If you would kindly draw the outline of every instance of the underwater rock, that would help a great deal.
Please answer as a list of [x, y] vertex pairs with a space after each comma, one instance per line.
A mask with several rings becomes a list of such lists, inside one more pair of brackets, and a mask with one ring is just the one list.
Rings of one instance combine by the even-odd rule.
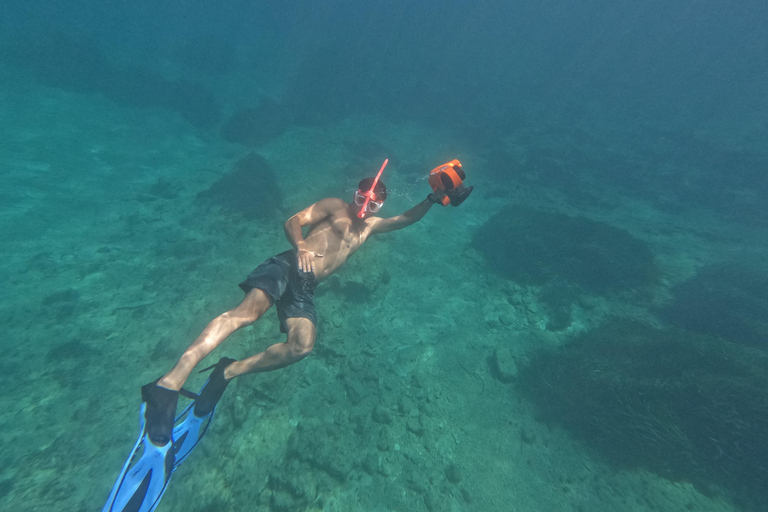
[[63, 388], [78, 389], [88, 377], [88, 368], [100, 355], [100, 351], [76, 339], [54, 344], [47, 352], [44, 359], [46, 370], [46, 376], [54, 380]]
[[553, 280], [541, 289], [538, 299], [543, 304], [547, 317], [546, 330], [555, 332], [567, 329], [572, 323], [572, 309], [574, 304], [579, 301], [580, 297], [578, 287], [568, 284], [570, 283]]
[[3, 499], [7, 495], [13, 490], [15, 484], [15, 480], [11, 478], [7, 478], [0, 481], [0, 499]]
[[377, 471], [378, 467], [379, 456], [377, 452], [371, 451], [365, 455], [362, 465], [362, 470], [370, 475], [374, 475]]
[[424, 432], [424, 428], [423, 423], [420, 416], [410, 417], [406, 420], [406, 429], [418, 437], [423, 436]]
[[220, 107], [212, 91], [208, 89], [201, 84], [188, 79], [178, 79], [174, 80], [164, 80], [161, 87], [156, 93], [154, 106], [165, 108], [178, 113], [187, 121], [195, 127], [203, 129], [210, 128], [218, 122], [221, 116]]
[[169, 200], [177, 197], [179, 191], [180, 185], [176, 182], [171, 181], [164, 177], [159, 177], [153, 185], [149, 188], [148, 193], [152, 196], [163, 199]]
[[321, 126], [337, 122], [351, 114], [362, 102], [362, 97], [370, 84], [366, 82], [361, 74], [361, 69], [368, 67], [357, 49], [339, 42], [320, 45], [305, 54], [286, 81], [286, 86], [283, 95], [285, 104], [298, 124], [312, 126]]
[[270, 505], [271, 509], [277, 512], [291, 512], [297, 510], [297, 507], [304, 506], [305, 504], [284, 491], [276, 491], [271, 494]]
[[416, 185], [424, 181], [428, 175], [430, 168], [430, 164], [402, 163], [398, 169], [398, 174], [404, 178], [408, 184]]
[[389, 429], [385, 428], [380, 428], [378, 438], [377, 445], [378, 451], [386, 452], [391, 451], [395, 445], [395, 441]]
[[517, 364], [513, 355], [510, 349], [506, 347], [497, 347], [494, 351], [492, 359], [492, 365], [491, 372], [494, 377], [498, 380], [505, 383], [513, 382], [517, 378], [518, 372]]
[[358, 380], [354, 378], [349, 378], [344, 380], [344, 384], [347, 396], [352, 405], [358, 405], [368, 393], [367, 388]]
[[[352, 181], [356, 182], [366, 175], [373, 176], [376, 172], [383, 161], [388, 158], [390, 168], [399, 168], [400, 164], [400, 159], [396, 150], [378, 142], [365, 139], [346, 140], [344, 146], [350, 153], [350, 157], [347, 164], [340, 171], [340, 175]], [[421, 169], [421, 176], [425, 178], [430, 169], [426, 167]]]
[[573, 217], [559, 213], [539, 211], [511, 205], [489, 219], [476, 233], [472, 244], [487, 260], [494, 270], [520, 284], [542, 286], [554, 281], [562, 281], [579, 286], [591, 292], [599, 294], [614, 291], [644, 287], [653, 284], [657, 278], [657, 271], [653, 254], [645, 244], [624, 230], [582, 217]]
[[176, 112], [194, 126], [200, 128], [208, 128], [217, 122], [220, 117], [220, 108], [212, 92], [200, 84], [186, 79], [169, 80], [151, 69], [135, 67], [134, 68], [118, 69], [113, 71], [115, 80], [107, 85], [101, 92], [114, 101], [127, 106], [147, 108], [162, 108]]
[[277, 102], [272, 100], [265, 100], [256, 108], [245, 108], [235, 111], [223, 125], [221, 129], [221, 135], [225, 140], [249, 146], [259, 146], [281, 135], [290, 124], [290, 117], [288, 111]]
[[7, 49], [8, 55], [16, 64], [29, 68], [39, 82], [47, 86], [56, 87], [64, 90], [83, 93], [101, 92], [114, 82], [114, 70], [106, 54], [96, 40], [90, 37], [67, 34], [59, 31], [51, 33], [48, 37], [41, 37], [26, 41], [22, 40], [15, 41], [15, 45]]
[[567, 329], [572, 324], [572, 317], [570, 311], [565, 309], [558, 309], [550, 312], [547, 317], [547, 321], [545, 327], [548, 331], [561, 331]]
[[692, 278], [678, 285], [673, 288], [674, 301], [662, 311], [662, 317], [672, 324], [688, 330], [719, 336], [735, 342], [748, 344], [768, 349], [768, 273], [737, 264], [717, 264], [702, 269]]
[[449, 509], [444, 502], [445, 501], [439, 492], [430, 490], [423, 494], [423, 498], [426, 509], [430, 512], [443, 512], [448, 509]]
[[581, 193], [585, 187], [585, 182], [583, 178], [583, 169], [589, 169], [591, 161], [576, 148], [563, 148], [559, 149], [545, 148], [534, 148], [529, 151], [522, 167], [518, 172], [532, 178], [535, 182], [548, 187], [553, 187], [573, 193], [577, 192]]
[[258, 498], [263, 505], [269, 504], [272, 511], [289, 512], [304, 509], [317, 495], [317, 490], [312, 479], [301, 476], [301, 469], [297, 463], [293, 462], [286, 467], [282, 467], [269, 475], [267, 485]]
[[[735, 146], [727, 139], [707, 136], [697, 132], [669, 128], [651, 136], [649, 141], [636, 140], [631, 151], [634, 155], [630, 157], [636, 168], [619, 173], [606, 166], [600, 179], [616, 180], [618, 185], [631, 190], [632, 194], [641, 194], [661, 207], [674, 212], [689, 208], [691, 204], [715, 211], [728, 218], [737, 220], [741, 223], [764, 226], [767, 212], [763, 191], [768, 190], [768, 152], [763, 144], [747, 144]], [[664, 166], [652, 165], [653, 162], [665, 162]]]
[[349, 280], [343, 282], [334, 275], [330, 281], [327, 289], [343, 296], [345, 302], [349, 303], [358, 304], [371, 300], [376, 288], [377, 282], [361, 283]]
[[461, 471], [458, 466], [454, 463], [450, 463], [445, 469], [445, 474], [446, 478], [450, 483], [454, 484], [458, 484], [462, 479]]
[[705, 486], [714, 484], [760, 502], [756, 509], [765, 510], [768, 503], [768, 489], [764, 484], [768, 476], [768, 423], [768, 352], [677, 329], [662, 330], [631, 321], [614, 321], [582, 335], [556, 351], [543, 351], [519, 372], [519, 388], [535, 405], [540, 419], [561, 425], [599, 451], [612, 463], [621, 468], [642, 468], [654, 471], [667, 478], [684, 480]]
[[173, 58], [193, 73], [200, 73], [216, 77], [232, 72], [236, 68], [237, 60], [234, 46], [227, 41], [211, 34], [204, 34], [186, 41], [173, 52]]
[[60, 363], [64, 360], [68, 360], [68, 359], [80, 361], [81, 360], [88, 359], [94, 356], [94, 350], [87, 345], [77, 340], [71, 340], [65, 342], [59, 343], [53, 346], [46, 354], [45, 361], [49, 363]]
[[393, 416], [391, 411], [387, 408], [381, 405], [377, 405], [372, 413], [372, 417], [374, 421], [380, 424], [385, 425], [391, 424], [393, 420]]
[[252, 220], [267, 218], [277, 213], [282, 205], [282, 194], [276, 180], [273, 170], [266, 159], [257, 153], [250, 153], [236, 163], [233, 170], [221, 178], [208, 189], [198, 194], [198, 198], [202, 199], [206, 202], [212, 202], [231, 212], [240, 214], [247, 219]]
[[219, 106], [212, 92], [199, 83], [183, 78], [170, 80], [148, 67], [121, 67], [111, 60], [97, 40], [93, 38], [57, 32], [46, 38], [38, 38], [33, 41], [17, 41], [9, 51], [10, 58], [17, 64], [31, 70], [40, 83], [67, 91], [82, 93], [99, 93], [120, 104], [135, 107], [154, 107], [167, 109], [178, 113], [197, 128], [208, 128], [217, 122], [220, 116]]
[[[379, 162], [389, 158], [395, 164], [400, 162], [393, 156], [395, 152], [392, 148], [387, 146], [376, 140], [366, 139], [352, 139], [344, 141], [345, 148], [351, 152], [355, 160], [362, 162]], [[425, 177], [429, 169], [421, 168], [421, 175]]]
[[[302, 422], [290, 436], [286, 453], [287, 458], [304, 462], [326, 473], [339, 481], [344, 481], [352, 469], [359, 453], [353, 452], [353, 448], [339, 437], [343, 435], [336, 426], [323, 423], [315, 423], [311, 425], [307, 422]], [[323, 442], [318, 442], [319, 438]]]
[[73, 316], [81, 301], [80, 295], [77, 290], [71, 288], [59, 292], [55, 292], [46, 296], [42, 301], [42, 305], [48, 316], [54, 318], [59, 322], [63, 322], [68, 320]]
[[80, 295], [78, 291], [72, 288], [60, 291], [52, 293], [46, 296], [42, 301], [42, 306], [51, 306], [61, 304], [66, 304], [80, 301]]

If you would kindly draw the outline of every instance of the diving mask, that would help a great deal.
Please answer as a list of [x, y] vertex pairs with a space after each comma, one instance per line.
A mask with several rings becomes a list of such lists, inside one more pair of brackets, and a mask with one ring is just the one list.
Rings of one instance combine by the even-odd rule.
[[[383, 201], [375, 201], [369, 198], [367, 206], [367, 211], [371, 213], [377, 213], [381, 208], [383, 204]], [[365, 205], [367, 197], [366, 195], [368, 192], [362, 194], [359, 189], [355, 193], [354, 201], [356, 206], [360, 206], [361, 207]]]
[[367, 212], [374, 213], [378, 212], [383, 204], [386, 193], [384, 193], [384, 196], [381, 201], [375, 201], [376, 197], [375, 190], [382, 173], [388, 162], [386, 158], [379, 171], [373, 180], [370, 189], [362, 192], [358, 189], [355, 195], [355, 204], [361, 208], [357, 214], [360, 219], [364, 218]]

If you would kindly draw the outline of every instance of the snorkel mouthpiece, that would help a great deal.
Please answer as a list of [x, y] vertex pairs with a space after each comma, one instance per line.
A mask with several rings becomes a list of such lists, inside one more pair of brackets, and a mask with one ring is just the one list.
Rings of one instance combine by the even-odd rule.
[[360, 210], [357, 215], [361, 220], [365, 217], [367, 208], [370, 201], [374, 195], [374, 191], [379, 181], [381, 175], [388, 162], [386, 158], [381, 167], [374, 180], [370, 189], [362, 194], [366, 198]]

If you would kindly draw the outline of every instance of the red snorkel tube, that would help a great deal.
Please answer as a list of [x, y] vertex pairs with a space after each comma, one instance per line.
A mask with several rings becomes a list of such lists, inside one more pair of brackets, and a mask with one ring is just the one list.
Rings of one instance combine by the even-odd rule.
[[360, 211], [357, 214], [360, 219], [364, 218], [366, 209], [370, 200], [373, 195], [376, 186], [382, 173], [388, 162], [386, 158], [374, 180], [370, 190], [364, 193], [365, 201], [362, 206]]

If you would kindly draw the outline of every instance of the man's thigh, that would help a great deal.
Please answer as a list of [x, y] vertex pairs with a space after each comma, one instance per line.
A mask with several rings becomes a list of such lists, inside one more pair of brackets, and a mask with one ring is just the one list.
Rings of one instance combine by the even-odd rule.
[[294, 349], [303, 352], [310, 352], [313, 348], [316, 336], [316, 327], [314, 323], [307, 318], [301, 317], [294, 317], [285, 319], [287, 338], [287, 343]]
[[234, 309], [230, 313], [231, 315], [251, 321], [254, 321], [263, 315], [272, 305], [272, 299], [266, 292], [258, 288], [252, 288], [245, 296], [241, 303]]

